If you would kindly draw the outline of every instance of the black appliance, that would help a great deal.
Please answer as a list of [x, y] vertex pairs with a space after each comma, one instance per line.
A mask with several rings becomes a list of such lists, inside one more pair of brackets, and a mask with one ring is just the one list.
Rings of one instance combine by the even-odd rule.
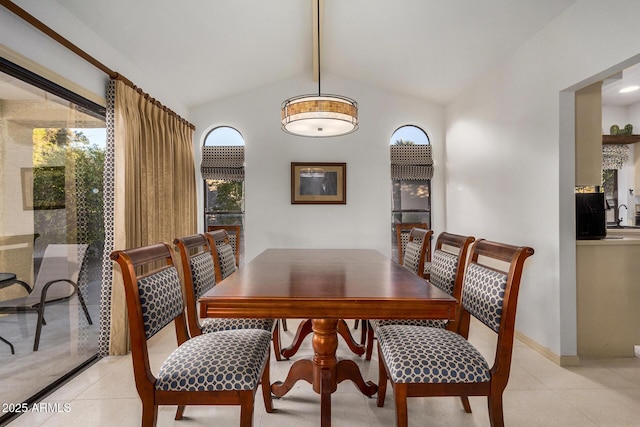
[[606, 237], [606, 221], [604, 193], [576, 193], [576, 238], [579, 240], [585, 240], [602, 239]]

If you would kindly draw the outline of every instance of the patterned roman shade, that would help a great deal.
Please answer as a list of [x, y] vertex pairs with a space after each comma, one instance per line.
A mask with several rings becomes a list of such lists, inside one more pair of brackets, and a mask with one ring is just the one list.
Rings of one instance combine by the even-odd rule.
[[202, 156], [201, 171], [203, 179], [209, 179], [233, 181], [240, 181], [244, 180], [244, 146], [204, 146], [202, 152]]
[[391, 176], [392, 180], [424, 180], [433, 178], [433, 165], [431, 145], [391, 145]]

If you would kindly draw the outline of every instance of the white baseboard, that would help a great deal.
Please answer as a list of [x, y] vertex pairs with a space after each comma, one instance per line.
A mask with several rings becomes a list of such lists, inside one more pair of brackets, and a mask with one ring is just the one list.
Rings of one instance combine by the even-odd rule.
[[580, 361], [579, 356], [562, 356], [558, 355], [527, 336], [517, 331], [515, 333], [515, 337], [522, 342], [531, 348], [555, 363], [560, 366], [580, 366]]

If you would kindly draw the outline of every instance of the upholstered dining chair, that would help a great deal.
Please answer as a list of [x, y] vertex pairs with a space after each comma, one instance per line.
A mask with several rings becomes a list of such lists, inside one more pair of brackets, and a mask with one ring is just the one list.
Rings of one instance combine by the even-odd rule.
[[274, 319], [262, 319], [244, 318], [240, 319], [228, 318], [207, 318], [199, 321], [197, 301], [203, 294], [215, 286], [216, 282], [215, 272], [214, 255], [208, 239], [202, 234], [189, 236], [175, 239], [173, 243], [177, 246], [180, 257], [184, 277], [187, 317], [189, 333], [193, 337], [206, 333], [224, 330], [243, 329], [262, 329], [272, 332], [273, 346], [277, 361], [281, 360], [280, 349], [280, 338], [279, 329]]
[[[401, 224], [395, 224], [396, 238], [398, 259], [398, 263], [403, 266], [404, 262], [404, 257], [406, 250], [406, 246], [410, 239], [411, 230], [415, 228], [427, 230], [430, 229], [426, 223], [403, 223]], [[428, 279], [431, 265], [431, 260], [430, 241], [432, 234], [430, 234], [429, 239], [425, 248], [425, 257], [423, 267], [420, 276]], [[361, 343], [365, 342], [368, 331], [367, 322], [363, 322], [363, 326], [361, 330]], [[359, 321], [357, 318], [353, 329], [358, 329]], [[419, 242], [414, 235], [415, 242], [419, 244]]]
[[241, 233], [242, 225], [207, 225], [207, 232], [218, 230], [224, 230], [227, 232], [227, 236], [232, 247], [235, 255], [236, 265], [239, 269], [240, 265], [241, 239]]
[[[119, 265], [122, 272], [126, 298], [135, 382], [138, 393], [142, 401], [142, 426], [156, 426], [158, 405], [178, 405], [175, 419], [181, 419], [186, 405], [240, 405], [240, 426], [252, 426], [254, 401], [258, 385], [262, 382], [262, 391], [266, 412], [273, 412], [269, 380], [269, 343], [271, 336], [269, 332], [257, 329], [231, 330], [204, 334], [188, 339], [187, 322], [185, 317], [182, 287], [177, 270], [173, 251], [169, 245], [162, 243], [139, 248], [113, 252], [110, 257]], [[147, 341], [171, 322], [175, 325], [178, 346], [163, 363], [157, 374], [153, 373], [150, 366]]]
[[[405, 223], [403, 224], [395, 224], [397, 245], [398, 261], [399, 265], [404, 265], [404, 261], [407, 243], [411, 240], [416, 244], [421, 244], [422, 234], [411, 236], [411, 231], [415, 228], [423, 230], [428, 230], [428, 225], [425, 223]], [[430, 242], [433, 231], [428, 236], [428, 242], [424, 249], [425, 251], [423, 260], [412, 259], [414, 263], [418, 261], [422, 263], [422, 267], [415, 265], [408, 267], [411, 269], [415, 269], [419, 268], [419, 277], [428, 278], [431, 263]], [[363, 326], [361, 330], [361, 343], [364, 344], [370, 328], [369, 322], [363, 321]], [[356, 318], [354, 329], [358, 329], [359, 320]], [[412, 254], [416, 254], [415, 249]]]
[[[209, 225], [207, 228], [207, 232], [210, 232], [218, 230], [225, 230], [227, 233], [227, 237], [233, 249], [235, 254], [236, 264], [237, 268], [240, 268], [241, 234], [241, 225]], [[288, 330], [286, 319], [283, 318], [278, 320], [282, 327], [285, 332]], [[224, 236], [222, 234], [218, 234], [218, 239], [224, 240]]]
[[[437, 238], [433, 253], [433, 262], [430, 283], [451, 295], [459, 301], [461, 300], [463, 279], [469, 247], [475, 238], [471, 236], [466, 236], [443, 232]], [[446, 328], [450, 330], [457, 330], [460, 313], [460, 304], [459, 303], [455, 321], [450, 321], [435, 319], [428, 320], [414, 319], [374, 319], [369, 321], [370, 329], [367, 334], [367, 347], [366, 360], [370, 360], [372, 355], [373, 339], [380, 327], [390, 325], [398, 324]]]
[[[406, 223], [402, 224], [395, 224], [396, 235], [398, 256], [398, 262], [400, 265], [404, 265], [406, 246], [410, 239], [411, 230], [415, 228], [429, 230], [429, 226], [425, 223]], [[421, 271], [421, 276], [428, 279], [431, 265], [431, 240], [432, 234], [429, 234], [425, 247], [425, 257], [423, 269]], [[413, 240], [417, 242], [417, 237], [414, 235]]]
[[237, 270], [238, 266], [236, 263], [236, 256], [227, 231], [223, 229], [218, 229], [216, 230], [207, 232], [205, 235], [215, 256], [213, 257], [215, 270], [215, 276], [217, 282], [221, 281]]
[[387, 382], [391, 382], [394, 395], [397, 426], [404, 427], [408, 425], [407, 398], [421, 396], [461, 396], [465, 412], [472, 412], [467, 396], [487, 396], [490, 422], [493, 427], [504, 426], [502, 396], [508, 381], [511, 363], [518, 295], [524, 263], [535, 251], [529, 247], [519, 247], [480, 239], [473, 246], [463, 285], [461, 320], [458, 324], [458, 329], [472, 316], [497, 334], [494, 363], [492, 367], [480, 352], [459, 333], [440, 328], [406, 325], [388, 325], [378, 329], [379, 385], [377, 404], [380, 408], [384, 404]]
[[[233, 250], [232, 242], [226, 229], [224, 228], [219, 228], [205, 233], [205, 234], [214, 253], [218, 255], [214, 257], [216, 276], [216, 280], [219, 282], [238, 269], [238, 265], [231, 262], [231, 254]], [[287, 332], [287, 326], [286, 319], [276, 319], [275, 330], [277, 330], [278, 338], [280, 337], [279, 332], [280, 324], [282, 324], [283, 330]], [[278, 353], [277, 360], [281, 361], [281, 353]], [[280, 348], [280, 341], [278, 341], [278, 348]]]

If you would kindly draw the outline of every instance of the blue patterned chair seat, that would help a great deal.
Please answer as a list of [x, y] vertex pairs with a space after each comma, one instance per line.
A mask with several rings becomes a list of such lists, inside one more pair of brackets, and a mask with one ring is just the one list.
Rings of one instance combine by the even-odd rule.
[[207, 333], [230, 330], [253, 329], [257, 329], [272, 332], [275, 325], [275, 319], [245, 318], [206, 318], [200, 320], [203, 333]]
[[466, 383], [489, 382], [491, 377], [489, 364], [476, 348], [460, 335], [444, 329], [402, 325], [382, 326], [378, 331], [378, 339], [382, 355], [387, 365], [391, 381], [395, 383]]
[[155, 385], [155, 390], [172, 391], [213, 391], [236, 390], [254, 390], [260, 381], [262, 370], [268, 360], [271, 335], [267, 330], [242, 330], [224, 331], [201, 335], [188, 340], [174, 351], [160, 368]]

